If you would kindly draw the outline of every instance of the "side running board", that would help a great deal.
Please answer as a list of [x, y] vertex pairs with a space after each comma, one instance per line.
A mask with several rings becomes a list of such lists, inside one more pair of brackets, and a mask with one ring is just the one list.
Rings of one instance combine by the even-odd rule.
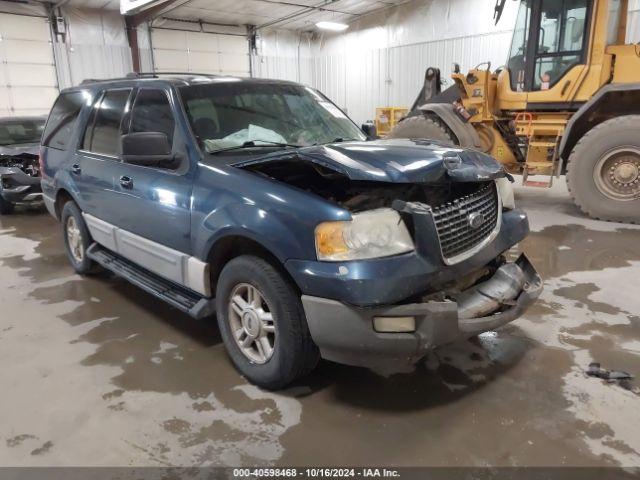
[[197, 319], [208, 317], [215, 313], [215, 299], [204, 297], [197, 293], [163, 278], [138, 266], [132, 262], [97, 244], [93, 243], [87, 250], [86, 254], [89, 258], [108, 270], [125, 279], [149, 293]]

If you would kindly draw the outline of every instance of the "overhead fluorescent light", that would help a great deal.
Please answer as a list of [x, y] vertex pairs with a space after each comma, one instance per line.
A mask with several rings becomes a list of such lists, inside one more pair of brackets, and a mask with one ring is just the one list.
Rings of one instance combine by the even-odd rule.
[[152, 7], [162, 2], [159, 0], [120, 0], [120, 13], [123, 15], [128, 14], [132, 14], [137, 13], [143, 9]]
[[321, 29], [335, 31], [343, 31], [349, 28], [349, 25], [346, 24], [327, 21], [316, 22], [316, 26]]

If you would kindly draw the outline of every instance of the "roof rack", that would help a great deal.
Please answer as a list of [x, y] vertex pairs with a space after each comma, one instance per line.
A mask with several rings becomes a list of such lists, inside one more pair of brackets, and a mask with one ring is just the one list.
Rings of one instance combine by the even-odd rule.
[[207, 73], [189, 72], [131, 72], [122, 77], [99, 79], [95, 79], [91, 78], [85, 79], [80, 82], [80, 85], [99, 82], [105, 82], [121, 80], [126, 80], [146, 78], [158, 78], [161, 76], [173, 75], [188, 76], [201, 76], [213, 78], [219, 76], [219, 75]]
[[216, 77], [220, 75], [208, 73], [190, 72], [178, 71], [174, 72], [168, 71], [170, 72], [131, 72], [126, 75], [126, 78], [156, 78], [160, 76], [171, 75], [197, 76]]

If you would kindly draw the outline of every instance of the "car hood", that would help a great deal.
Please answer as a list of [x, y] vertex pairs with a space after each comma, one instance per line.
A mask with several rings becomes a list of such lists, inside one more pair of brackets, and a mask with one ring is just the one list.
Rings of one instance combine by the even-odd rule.
[[0, 146], [0, 155], [7, 156], [12, 156], [26, 153], [35, 155], [39, 154], [39, 143], [29, 143], [27, 144], [18, 144], [14, 145]]
[[450, 146], [427, 140], [391, 139], [363, 142], [345, 142], [300, 148], [295, 151], [280, 151], [264, 156], [235, 163], [233, 165], [239, 167], [276, 161], [296, 155], [300, 160], [313, 162], [343, 174], [352, 180], [374, 181], [404, 183], [439, 183], [445, 181], [457, 181], [461, 182], [484, 181], [507, 176], [502, 166], [490, 156], [475, 150]]

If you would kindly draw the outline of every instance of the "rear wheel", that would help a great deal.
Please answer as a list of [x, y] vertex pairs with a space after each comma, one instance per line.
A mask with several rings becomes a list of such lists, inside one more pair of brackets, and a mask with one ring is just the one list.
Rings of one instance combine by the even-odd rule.
[[0, 187], [0, 215], [6, 215], [12, 213], [14, 209], [14, 204], [5, 200], [2, 196], [1, 193], [1, 188], [3, 187]]
[[319, 352], [312, 340], [298, 293], [285, 276], [264, 259], [255, 256], [243, 255], [232, 260], [224, 267], [218, 280], [216, 292], [216, 309], [219, 328], [228, 353], [235, 366], [253, 383], [269, 389], [278, 389], [308, 374], [318, 362]]
[[73, 201], [68, 201], [63, 207], [61, 215], [61, 221], [63, 229], [63, 237], [68, 258], [75, 271], [80, 274], [89, 274], [94, 273], [98, 270], [98, 266], [86, 256], [86, 252], [92, 241], [90, 235], [79, 208]]
[[637, 133], [640, 129], [640, 115], [629, 115], [608, 120], [590, 130], [575, 146], [569, 158], [567, 169], [567, 182], [570, 193], [576, 204], [588, 215], [596, 219], [632, 223], [640, 223], [640, 138]]
[[428, 139], [452, 145], [457, 145], [458, 141], [436, 114], [423, 114], [406, 118], [397, 124], [389, 133], [386, 138]]

